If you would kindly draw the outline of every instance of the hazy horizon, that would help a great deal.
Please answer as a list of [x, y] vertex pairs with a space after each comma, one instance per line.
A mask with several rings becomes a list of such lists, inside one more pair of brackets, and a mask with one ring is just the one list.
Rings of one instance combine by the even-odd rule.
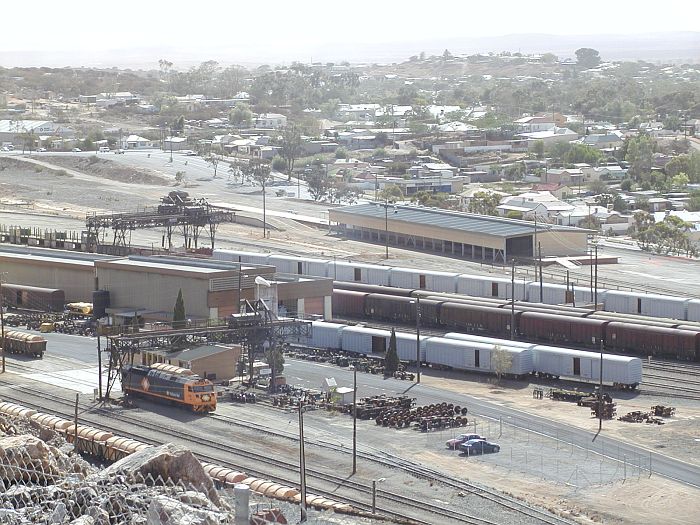
[[[0, 37], [0, 66], [18, 66], [157, 67], [158, 59], [165, 58], [182, 67], [210, 59], [226, 64], [234, 63], [246, 65], [318, 61], [382, 62], [403, 60], [422, 51], [433, 55], [448, 47], [454, 54], [497, 51], [550, 52], [571, 56], [577, 47], [586, 46], [599, 49], [604, 59], [684, 60], [696, 62], [700, 59], [700, 5], [668, 0], [659, 10], [659, 4], [644, 0], [631, 5], [592, 0], [583, 8], [573, 3], [568, 7], [560, 1], [542, 0], [536, 7], [509, 0], [490, 5], [437, 0], [427, 5], [414, 0], [379, 2], [356, 0], [350, 9], [313, 1], [290, 3], [279, 0], [268, 0], [262, 13], [230, 3], [211, 3], [202, 8], [192, 9], [192, 4], [179, 1], [168, 2], [167, 6], [124, 0], [118, 9], [85, 9], [77, 2], [54, 3], [39, 0], [29, 28], [19, 23], [6, 24]], [[26, 38], [29, 30], [34, 37]]]

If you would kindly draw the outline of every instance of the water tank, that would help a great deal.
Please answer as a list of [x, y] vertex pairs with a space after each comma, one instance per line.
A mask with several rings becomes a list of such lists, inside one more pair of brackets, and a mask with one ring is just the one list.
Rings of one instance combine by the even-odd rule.
[[109, 291], [105, 290], [97, 290], [93, 292], [92, 297], [93, 309], [93, 314], [94, 318], [98, 319], [106, 316], [106, 310], [110, 305], [110, 298]]

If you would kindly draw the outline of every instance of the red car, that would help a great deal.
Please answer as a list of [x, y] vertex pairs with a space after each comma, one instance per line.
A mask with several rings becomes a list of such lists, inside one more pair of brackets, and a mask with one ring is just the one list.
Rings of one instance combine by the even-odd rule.
[[446, 448], [453, 450], [457, 450], [461, 444], [473, 439], [484, 439], [483, 437], [477, 434], [462, 434], [446, 442]]

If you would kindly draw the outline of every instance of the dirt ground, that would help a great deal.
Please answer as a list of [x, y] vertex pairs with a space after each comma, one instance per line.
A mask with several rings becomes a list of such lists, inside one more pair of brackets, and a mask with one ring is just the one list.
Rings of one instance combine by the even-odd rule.
[[42, 157], [43, 161], [70, 169], [107, 179], [129, 184], [169, 185], [170, 181], [166, 178], [156, 174], [146, 169], [136, 169], [132, 167], [127, 167], [112, 161], [102, 156], [95, 155], [88, 157], [64, 156], [52, 156]]

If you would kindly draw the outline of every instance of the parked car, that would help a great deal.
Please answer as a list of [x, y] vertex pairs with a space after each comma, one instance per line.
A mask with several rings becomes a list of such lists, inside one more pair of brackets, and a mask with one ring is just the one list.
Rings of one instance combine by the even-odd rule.
[[449, 449], [453, 450], [457, 450], [460, 446], [462, 444], [470, 440], [483, 440], [484, 438], [477, 434], [461, 434], [454, 438], [447, 441], [445, 446]]
[[102, 153], [108, 153], [110, 152], [110, 148], [107, 146], [103, 146], [99, 148], [99, 152]]
[[495, 453], [500, 451], [500, 445], [489, 442], [483, 439], [473, 439], [462, 443], [459, 447], [460, 451], [468, 456], [472, 455], [488, 453]]
[[114, 150], [114, 154], [124, 154], [124, 149], [120, 149], [122, 148]]
[[70, 151], [75, 152], [79, 152], [83, 151], [81, 149], [76, 147], [77, 148], [74, 148]]
[[41, 147], [36, 149], [36, 152], [45, 152], [47, 151], [46, 148]]

